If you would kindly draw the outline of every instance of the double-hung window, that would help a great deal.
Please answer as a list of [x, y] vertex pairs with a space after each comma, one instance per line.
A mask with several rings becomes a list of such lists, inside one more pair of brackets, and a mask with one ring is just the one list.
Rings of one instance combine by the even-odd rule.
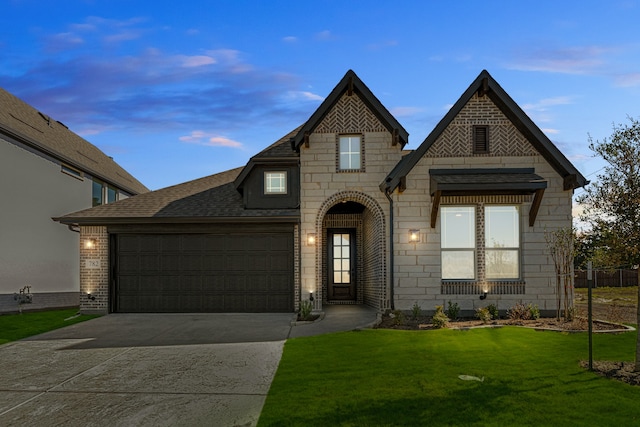
[[339, 170], [347, 171], [354, 170], [356, 171], [362, 169], [361, 136], [359, 135], [341, 135], [339, 139], [338, 147], [339, 151], [338, 156]]
[[485, 277], [488, 279], [500, 280], [509, 279], [518, 279], [520, 275], [519, 261], [520, 257], [520, 228], [519, 211], [518, 206], [485, 206]]
[[472, 280], [476, 278], [476, 233], [475, 206], [452, 206], [452, 207], [441, 207], [441, 222], [442, 230], [441, 240], [442, 272], [442, 279], [461, 280]]

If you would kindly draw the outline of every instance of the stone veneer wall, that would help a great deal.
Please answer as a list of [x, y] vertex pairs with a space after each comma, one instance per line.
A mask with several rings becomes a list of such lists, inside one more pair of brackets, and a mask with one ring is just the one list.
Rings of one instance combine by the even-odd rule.
[[[472, 315], [476, 308], [495, 303], [500, 311], [505, 311], [519, 301], [537, 304], [543, 313], [553, 313], [556, 307], [555, 276], [554, 266], [545, 241], [545, 232], [572, 226], [572, 191], [563, 191], [563, 179], [488, 98], [475, 95], [436, 141], [407, 177], [407, 189], [402, 193], [393, 193], [396, 222], [395, 237], [394, 295], [396, 308], [409, 311], [416, 301], [426, 312], [433, 312], [435, 307], [451, 301], [459, 304], [464, 315]], [[430, 227], [431, 206], [429, 170], [433, 168], [532, 168], [548, 182], [534, 226], [529, 228], [529, 211], [532, 201], [531, 196], [501, 196], [443, 197], [440, 204], [474, 204], [479, 211], [477, 227], [482, 226], [483, 204], [519, 204], [521, 215], [521, 280], [509, 282], [445, 282], [441, 280], [440, 235], [440, 215], [434, 229]], [[489, 154], [472, 154], [472, 125], [489, 125]], [[409, 242], [409, 229], [419, 229], [421, 240], [417, 243]], [[479, 294], [486, 285], [490, 290], [486, 300], [479, 300]], [[481, 266], [476, 277], [484, 276]]]
[[[81, 244], [80, 253], [80, 311], [83, 313], [98, 313], [103, 314], [108, 313], [109, 307], [109, 237], [106, 227], [100, 226], [81, 226], [80, 239]], [[97, 244], [93, 247], [87, 247], [87, 240], [94, 239]], [[96, 300], [88, 299], [88, 294], [91, 294]]]

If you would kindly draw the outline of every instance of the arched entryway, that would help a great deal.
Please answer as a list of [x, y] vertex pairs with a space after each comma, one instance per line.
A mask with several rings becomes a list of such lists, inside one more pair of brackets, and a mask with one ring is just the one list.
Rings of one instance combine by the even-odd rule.
[[375, 199], [362, 193], [349, 191], [338, 193], [325, 201], [319, 210], [316, 225], [317, 234], [320, 238], [317, 255], [317, 281], [322, 287], [322, 304], [364, 304], [380, 309], [388, 308], [386, 240], [386, 230], [384, 213]]

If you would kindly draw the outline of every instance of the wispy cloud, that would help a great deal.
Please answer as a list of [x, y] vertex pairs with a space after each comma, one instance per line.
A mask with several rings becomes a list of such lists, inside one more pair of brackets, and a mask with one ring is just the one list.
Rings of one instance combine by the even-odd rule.
[[569, 47], [551, 48], [541, 48], [521, 47], [522, 54], [517, 54], [514, 60], [509, 64], [509, 68], [524, 71], [537, 71], [570, 74], [588, 74], [597, 70], [605, 64], [605, 56], [615, 49], [601, 46], [567, 46]]
[[390, 109], [391, 114], [397, 118], [402, 117], [408, 117], [413, 116], [417, 114], [421, 113], [425, 110], [424, 109], [416, 107], [411, 107], [402, 106], [398, 107], [395, 107]]
[[282, 38], [282, 41], [286, 43], [296, 43], [298, 40], [298, 38], [294, 36], [287, 36]]
[[207, 146], [216, 147], [220, 147], [243, 148], [243, 143], [233, 140], [229, 138], [214, 134], [207, 133], [200, 130], [196, 130], [192, 131], [190, 135], [180, 137], [179, 140], [183, 142]]
[[329, 41], [335, 39], [335, 38], [331, 31], [327, 30], [323, 30], [315, 34], [314, 37], [316, 40], [323, 41]]
[[640, 73], [631, 73], [621, 74], [614, 77], [614, 81], [617, 86], [622, 87], [629, 87], [640, 86]]

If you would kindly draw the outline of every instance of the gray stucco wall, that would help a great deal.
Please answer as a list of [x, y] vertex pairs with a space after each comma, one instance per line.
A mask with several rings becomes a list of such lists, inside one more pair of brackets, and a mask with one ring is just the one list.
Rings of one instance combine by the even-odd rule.
[[[0, 192], [2, 199], [0, 206], [0, 295], [12, 295], [25, 285], [30, 285], [36, 302], [39, 294], [79, 292], [79, 233], [72, 232], [65, 226], [55, 222], [50, 218], [91, 207], [91, 181], [85, 177], [83, 181], [61, 172], [61, 164], [30, 151], [24, 147], [0, 138]], [[48, 301], [66, 301], [70, 298], [53, 298], [48, 294]], [[5, 304], [0, 304], [0, 311], [7, 311]]]

